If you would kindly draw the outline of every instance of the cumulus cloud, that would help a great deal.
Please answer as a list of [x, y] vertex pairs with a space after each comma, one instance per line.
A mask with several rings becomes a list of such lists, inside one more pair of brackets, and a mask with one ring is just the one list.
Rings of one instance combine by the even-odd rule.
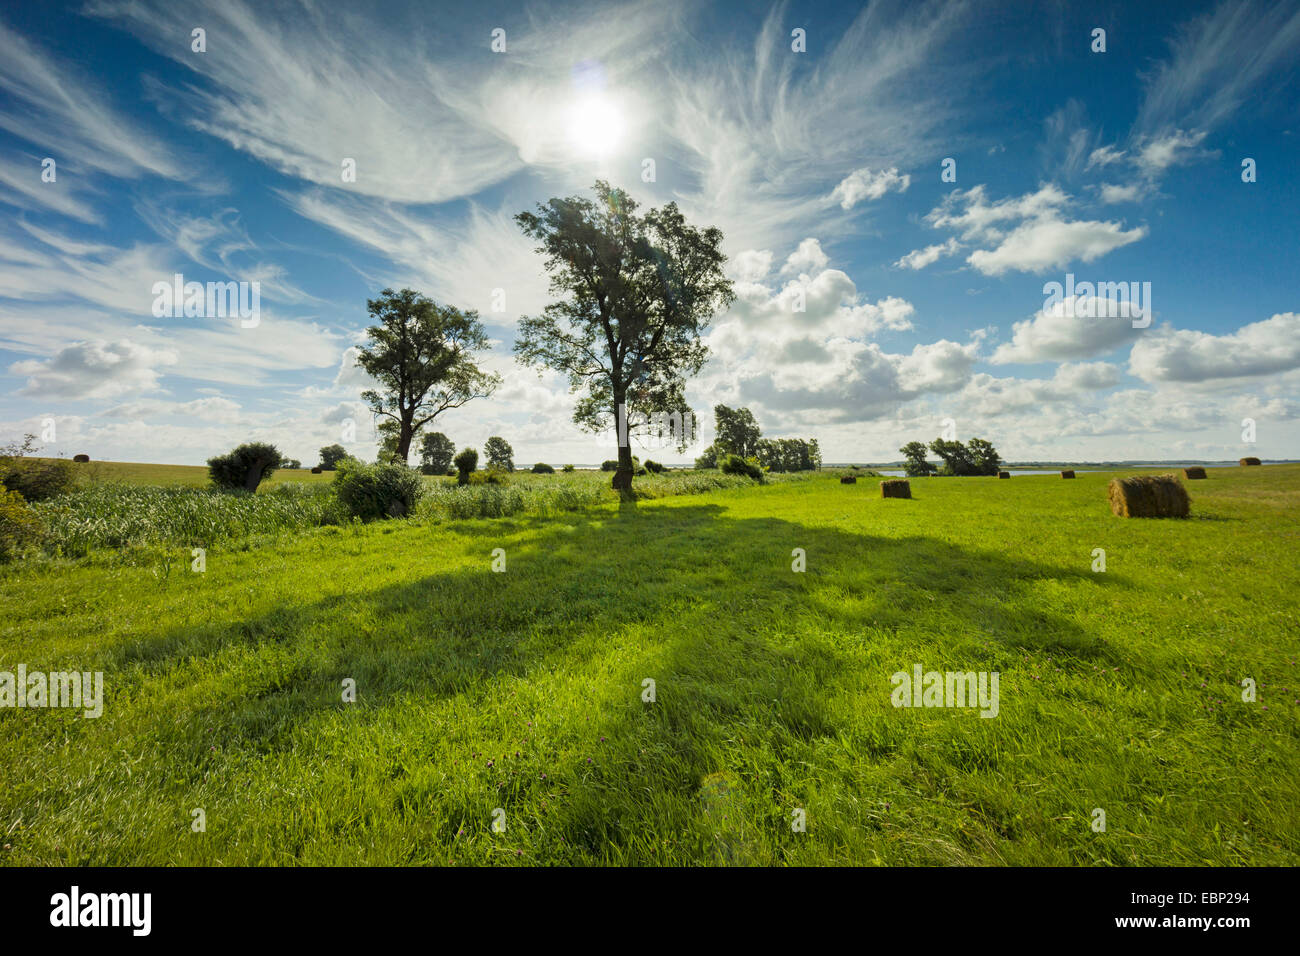
[[1047, 361], [1067, 361], [1099, 356], [1136, 341], [1142, 330], [1133, 328], [1133, 319], [1143, 319], [1139, 306], [1125, 300], [1092, 296], [1071, 296], [1044, 308], [1030, 318], [1014, 323], [1012, 341], [998, 346], [991, 358], [993, 364], [1023, 363], [1030, 364]]
[[962, 247], [955, 237], [950, 237], [946, 242], [932, 245], [908, 253], [894, 263], [895, 267], [919, 270], [932, 264], [942, 257], [955, 255]]
[[829, 262], [829, 257], [825, 254], [816, 238], [807, 238], [802, 241], [797, 248], [787, 259], [782, 268], [782, 273], [808, 274], [822, 271]]
[[1090, 262], [1113, 250], [1137, 241], [1148, 235], [1145, 226], [1125, 231], [1119, 223], [1107, 221], [1068, 221], [1044, 219], [1025, 223], [1015, 229], [993, 250], [975, 250], [967, 259], [968, 263], [986, 275], [1000, 275], [1008, 271], [1039, 272], [1054, 268], [1059, 269], [1074, 261]]
[[157, 390], [162, 367], [175, 364], [178, 358], [174, 351], [152, 349], [124, 340], [116, 342], [96, 341], [72, 343], [47, 360], [24, 360], [10, 365], [9, 372], [28, 377], [20, 393], [29, 397], [64, 400], [113, 398], [124, 395]]
[[1130, 354], [1129, 369], [1132, 374], [1149, 382], [1200, 382], [1218, 379], [1236, 379], [1281, 373], [1300, 368], [1300, 314], [1290, 312], [1278, 314], [1223, 335], [1164, 327], [1139, 340]]
[[831, 194], [831, 199], [839, 201], [842, 209], [848, 210], [862, 200], [878, 200], [891, 190], [902, 192], [906, 191], [911, 182], [909, 174], [900, 174], [895, 166], [873, 172], [870, 168], [864, 167], [854, 171], [838, 184]]

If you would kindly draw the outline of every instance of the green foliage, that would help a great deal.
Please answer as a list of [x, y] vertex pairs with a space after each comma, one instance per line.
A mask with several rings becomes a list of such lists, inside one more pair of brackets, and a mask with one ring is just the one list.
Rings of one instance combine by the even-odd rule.
[[746, 458], [733, 454], [728, 454], [720, 463], [719, 467], [723, 474], [744, 475], [762, 482], [765, 473], [763, 467], [755, 457]]
[[454, 443], [441, 431], [422, 435], [420, 451], [421, 472], [426, 475], [444, 475], [452, 472], [452, 462], [455, 451]]
[[507, 473], [497, 468], [490, 468], [485, 470], [470, 472], [464, 484], [473, 485], [504, 485], [508, 483]]
[[455, 455], [453, 462], [457, 470], [458, 484], [463, 485], [468, 483], [470, 475], [476, 471], [478, 460], [478, 451], [473, 448], [467, 447]]
[[334, 445], [325, 446], [320, 449], [320, 466], [323, 470], [332, 471], [337, 467], [338, 462], [350, 457], [346, 448], [340, 444], [332, 444]]
[[446, 410], [460, 407], [474, 399], [491, 395], [502, 381], [499, 376], [481, 371], [475, 361], [475, 354], [490, 347], [476, 311], [438, 305], [413, 289], [383, 289], [378, 298], [367, 301], [367, 310], [376, 323], [366, 329], [367, 340], [357, 354], [357, 364], [379, 383], [379, 388], [365, 391], [361, 396], [388, 428], [384, 435], [393, 437], [391, 456], [404, 463], [409, 455], [411, 441], [425, 425]]
[[924, 443], [917, 441], [912, 441], [903, 446], [898, 450], [905, 456], [905, 474], [909, 477], [922, 477], [935, 474], [937, 468], [926, 459], [928, 449]]
[[661, 473], [665, 470], [663, 465], [648, 458], [645, 463], [645, 468], [648, 472], [656, 474]]
[[509, 443], [499, 436], [492, 436], [485, 441], [484, 450], [488, 468], [510, 472], [514, 472], [513, 450]]
[[732, 452], [716, 441], [705, 449], [703, 453], [695, 459], [695, 469], [710, 469], [717, 468], [719, 460]]
[[714, 410], [715, 418], [716, 444], [735, 454], [745, 457], [752, 457], [757, 455], [761, 430], [752, 412], [747, 408], [732, 409], [719, 403]]
[[417, 472], [404, 466], [393, 464], [368, 465], [352, 460], [345, 460], [339, 464], [333, 484], [339, 501], [347, 515], [366, 521], [390, 517], [406, 517], [413, 514], [423, 490], [423, 484]]
[[543, 462], [539, 462], [532, 465], [531, 472], [535, 474], [554, 474], [555, 470], [553, 466]]
[[800, 439], [785, 438], [781, 439], [761, 439], [757, 440], [755, 457], [769, 472], [782, 473], [814, 470], [821, 465], [820, 454], [816, 440], [808, 441]]
[[32, 508], [46, 527], [44, 546], [48, 553], [76, 558], [100, 549], [118, 549], [162, 545], [209, 548], [226, 543], [335, 523], [342, 517], [329, 483], [293, 483], [280, 485], [252, 494], [231, 495], [214, 489], [177, 486], [166, 487], [107, 483], [93, 485]]
[[214, 485], [219, 489], [227, 491], [240, 490], [254, 492], [263, 479], [270, 477], [283, 458], [274, 445], [262, 442], [254, 442], [240, 445], [228, 453], [208, 459], [209, 474]]
[[[701, 337], [713, 315], [734, 302], [733, 288], [723, 271], [722, 234], [717, 228], [699, 229], [689, 225], [674, 203], [639, 214], [637, 203], [624, 191], [597, 180], [594, 200], [582, 197], [555, 198], [515, 217], [525, 235], [538, 241], [554, 291], [564, 297], [547, 305], [540, 316], [523, 316], [517, 326], [514, 349], [522, 364], [553, 369], [567, 376], [571, 390], [579, 394], [573, 421], [590, 432], [603, 432], [613, 421], [620, 405], [626, 407], [628, 424], [662, 413], [685, 412], [685, 381], [701, 370], [709, 352]], [[683, 451], [687, 444], [684, 432], [676, 436]]]
[[42, 524], [38, 516], [26, 503], [22, 494], [17, 491], [0, 488], [0, 563], [8, 562], [18, 557], [40, 540], [42, 529]]
[[988, 442], [977, 438], [971, 439], [969, 445], [964, 445], [960, 441], [938, 438], [930, 443], [929, 448], [945, 462], [938, 470], [939, 476], [956, 476], [997, 475], [999, 468], [999, 456], [995, 448]]
[[565, 464], [561, 470], [566, 473], [570, 473], [575, 471], [575, 466], [572, 464]]

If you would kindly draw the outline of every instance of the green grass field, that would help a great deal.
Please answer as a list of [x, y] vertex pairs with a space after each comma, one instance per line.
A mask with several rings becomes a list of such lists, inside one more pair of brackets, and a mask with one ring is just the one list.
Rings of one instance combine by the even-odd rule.
[[[875, 479], [841, 486], [833, 475], [508, 518], [340, 524], [211, 545], [203, 574], [191, 572], [189, 547], [162, 545], [124, 555], [35, 561], [0, 568], [0, 670], [103, 670], [106, 702], [98, 720], [64, 710], [0, 710], [0, 860], [7, 864], [1052, 864], [1294, 865], [1300, 861], [1300, 569], [1300, 465], [1217, 469], [1190, 483], [1194, 516], [1187, 521], [1115, 519], [1104, 500], [1108, 475], [913, 480], [914, 500], [881, 500]], [[922, 669], [1000, 673], [1000, 713], [989, 720], [968, 709], [892, 707], [890, 674]], [[1242, 702], [1242, 679], [1257, 681], [1258, 701]], [[807, 572], [792, 572], [793, 548], [806, 552]], [[355, 680], [356, 703], [342, 702], [344, 680]], [[796, 808], [806, 813], [806, 833], [791, 829]], [[1105, 549], [1106, 572], [1092, 571], [1096, 548]], [[207, 829], [194, 833], [192, 811], [202, 808]], [[654, 680], [655, 702], [642, 701], [644, 680]], [[1093, 831], [1094, 810], [1105, 811], [1106, 831]]]

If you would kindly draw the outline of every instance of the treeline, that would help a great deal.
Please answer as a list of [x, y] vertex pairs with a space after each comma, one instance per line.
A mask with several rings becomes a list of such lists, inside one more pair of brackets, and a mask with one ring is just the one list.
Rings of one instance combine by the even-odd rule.
[[[945, 476], [957, 476], [998, 475], [1001, 463], [1000, 454], [991, 443], [979, 438], [972, 438], [965, 444], [959, 441], [937, 438], [927, 446], [919, 441], [908, 442], [898, 450], [904, 455], [905, 474], [910, 477], [919, 477], [932, 475]], [[942, 460], [943, 464], [937, 467], [927, 459], [927, 452], [932, 452]]]
[[792, 438], [768, 439], [761, 438], [761, 430], [752, 412], [747, 408], [733, 408], [720, 404], [714, 407], [716, 439], [695, 462], [695, 467], [700, 469], [717, 468], [745, 473], [751, 471], [727, 460], [731, 457], [737, 457], [762, 472], [780, 473], [815, 470], [821, 467], [822, 460], [818, 441]]

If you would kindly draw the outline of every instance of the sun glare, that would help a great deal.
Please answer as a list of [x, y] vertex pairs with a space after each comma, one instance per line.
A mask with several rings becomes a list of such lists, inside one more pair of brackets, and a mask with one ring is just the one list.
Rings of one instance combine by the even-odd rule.
[[617, 106], [605, 96], [592, 94], [580, 98], [570, 109], [568, 130], [570, 142], [575, 151], [585, 156], [601, 157], [609, 155], [617, 146], [622, 132], [623, 121]]

